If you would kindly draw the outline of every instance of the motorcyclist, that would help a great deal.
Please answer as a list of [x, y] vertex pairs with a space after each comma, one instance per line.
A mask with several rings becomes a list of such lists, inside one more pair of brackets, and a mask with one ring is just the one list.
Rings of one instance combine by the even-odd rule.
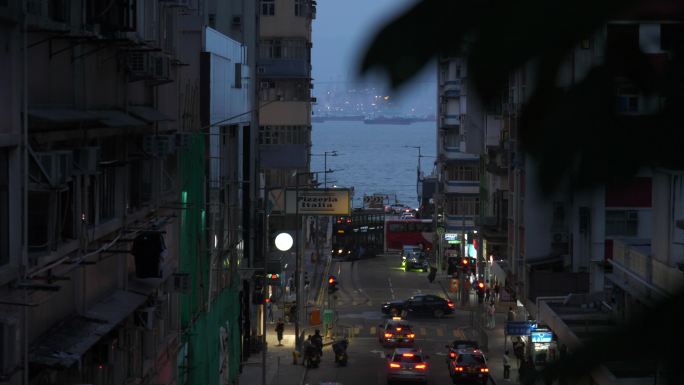
[[314, 334], [311, 338], [311, 343], [317, 348], [320, 355], [322, 355], [323, 339], [321, 335], [320, 334], [320, 330], [316, 329]]
[[306, 366], [310, 366], [312, 360], [317, 354], [317, 349], [312, 342], [312, 337], [313, 336], [309, 335], [302, 345], [303, 355], [304, 355], [303, 364]]
[[335, 362], [339, 363], [343, 365], [346, 364], [346, 352], [348, 345], [348, 341], [347, 339], [343, 339], [334, 343], [332, 346], [333, 351], [335, 355]]

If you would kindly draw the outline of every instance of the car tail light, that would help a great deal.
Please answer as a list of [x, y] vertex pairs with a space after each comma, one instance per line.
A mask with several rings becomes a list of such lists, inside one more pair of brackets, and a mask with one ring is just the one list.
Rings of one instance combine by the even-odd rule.
[[390, 363], [389, 366], [391, 368], [400, 368], [401, 366], [400, 364], [394, 363]]
[[412, 357], [415, 355], [411, 353], [403, 353], [402, 356], [405, 357]]
[[450, 352], [449, 355], [451, 358], [455, 358], [456, 357], [456, 353], [454, 352]]
[[388, 338], [392, 337], [392, 333], [384, 333], [384, 337], [387, 338]]
[[480, 368], [480, 372], [484, 373], [488, 373], [489, 371], [489, 369], [485, 367], [484, 368]]
[[416, 364], [415, 367], [416, 369], [420, 369], [424, 370], [428, 367], [427, 366], [426, 364]]
[[454, 308], [454, 304], [450, 299], [447, 303], [448, 307], [450, 308]]
[[415, 334], [411, 333], [412, 334], [408, 334], [408, 338], [415, 338]]
[[462, 372], [464, 371], [464, 367], [460, 366], [457, 366], [453, 369], [458, 372]]

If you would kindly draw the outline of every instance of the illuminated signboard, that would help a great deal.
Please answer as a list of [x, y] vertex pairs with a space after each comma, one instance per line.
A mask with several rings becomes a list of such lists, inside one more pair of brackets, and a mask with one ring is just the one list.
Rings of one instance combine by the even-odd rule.
[[548, 343], [552, 341], [553, 333], [549, 331], [534, 331], [530, 334], [532, 342], [537, 343]]
[[288, 214], [313, 215], [349, 215], [351, 210], [351, 202], [350, 198], [351, 192], [349, 189], [309, 189], [296, 191], [287, 189], [285, 199], [285, 212]]

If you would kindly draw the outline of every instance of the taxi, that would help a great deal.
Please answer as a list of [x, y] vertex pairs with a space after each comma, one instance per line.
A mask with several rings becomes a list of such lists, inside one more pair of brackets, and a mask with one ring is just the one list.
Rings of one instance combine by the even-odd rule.
[[378, 324], [378, 340], [382, 345], [387, 347], [406, 346], [413, 346], [415, 338], [415, 333], [413, 332], [411, 324], [399, 317], [393, 317], [382, 324]]

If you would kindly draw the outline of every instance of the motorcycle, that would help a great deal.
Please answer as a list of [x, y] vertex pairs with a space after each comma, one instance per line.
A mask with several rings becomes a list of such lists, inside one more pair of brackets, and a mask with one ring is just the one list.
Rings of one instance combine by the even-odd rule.
[[347, 352], [348, 342], [345, 338], [342, 340], [337, 342], [332, 345], [333, 350], [335, 357], [335, 363], [341, 366], [346, 366], [348, 358]]
[[306, 344], [304, 351], [304, 357], [303, 364], [308, 368], [317, 368], [319, 365], [321, 360], [321, 356], [320, 352], [317, 347], [312, 344]]

